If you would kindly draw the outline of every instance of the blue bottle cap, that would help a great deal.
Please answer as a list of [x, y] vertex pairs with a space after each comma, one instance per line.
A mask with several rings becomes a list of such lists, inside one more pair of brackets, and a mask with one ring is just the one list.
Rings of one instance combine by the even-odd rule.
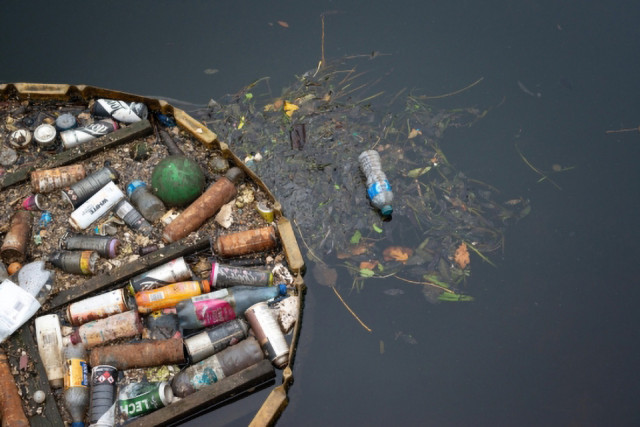
[[55, 125], [58, 131], [63, 131], [71, 129], [77, 127], [77, 120], [72, 114], [66, 113], [59, 116], [56, 120]]
[[390, 205], [386, 205], [381, 208], [381, 212], [383, 216], [389, 216], [392, 214], [393, 210], [392, 206]]
[[287, 286], [284, 284], [278, 284], [279, 291], [281, 296], [283, 296], [287, 294]]
[[127, 191], [127, 195], [130, 197], [134, 190], [138, 188], [139, 187], [146, 186], [146, 183], [140, 180], [135, 180], [128, 183], [126, 191]]

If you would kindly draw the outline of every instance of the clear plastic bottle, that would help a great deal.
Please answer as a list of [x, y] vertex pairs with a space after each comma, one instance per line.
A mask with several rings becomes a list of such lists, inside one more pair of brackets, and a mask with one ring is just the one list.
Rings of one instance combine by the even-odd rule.
[[368, 195], [373, 205], [380, 210], [383, 216], [388, 216], [392, 214], [393, 209], [391, 204], [393, 200], [393, 195], [391, 186], [385, 174], [382, 169], [380, 157], [377, 151], [373, 150], [368, 150], [361, 153], [359, 157], [360, 168], [366, 177], [367, 181], [366, 183]]
[[148, 221], [152, 223], [161, 218], [166, 212], [166, 208], [161, 199], [154, 195], [143, 181], [138, 180], [134, 180], [127, 185], [127, 194], [133, 204]]
[[213, 326], [242, 316], [247, 309], [258, 302], [265, 301], [280, 296], [286, 295], [287, 289], [285, 284], [261, 288], [241, 286], [223, 289], [191, 298], [180, 302], [176, 306], [180, 328], [184, 330], [196, 330], [209, 326]]
[[72, 419], [71, 427], [84, 427], [84, 420], [89, 401], [89, 378], [85, 346], [82, 344], [68, 345], [64, 348], [65, 371], [64, 384], [64, 399], [65, 405]]

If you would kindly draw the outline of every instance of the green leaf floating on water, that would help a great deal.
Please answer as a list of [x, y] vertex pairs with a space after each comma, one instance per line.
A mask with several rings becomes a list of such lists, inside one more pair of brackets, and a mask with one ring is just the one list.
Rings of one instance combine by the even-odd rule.
[[407, 174], [408, 177], [412, 178], [416, 178], [428, 172], [432, 167], [431, 166], [427, 166], [423, 168], [418, 168], [410, 170]]
[[455, 302], [465, 302], [472, 301], [475, 299], [472, 297], [467, 295], [463, 295], [447, 292], [443, 292], [445, 293], [440, 294], [438, 298], [438, 299], [442, 301]]
[[350, 243], [356, 245], [358, 244], [362, 236], [360, 231], [358, 230], [356, 230], [350, 240]]
[[370, 269], [365, 268], [361, 268], [359, 272], [362, 277], [371, 277], [375, 275], [374, 271]]
[[382, 233], [383, 231], [382, 229], [375, 224], [373, 224], [372, 227], [377, 233]]

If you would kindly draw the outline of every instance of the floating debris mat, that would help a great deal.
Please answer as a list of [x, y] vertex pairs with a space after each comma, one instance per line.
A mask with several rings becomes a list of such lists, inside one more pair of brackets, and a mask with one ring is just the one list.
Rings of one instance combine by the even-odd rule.
[[175, 423], [258, 390], [272, 389], [263, 405], [255, 410], [254, 425], [272, 425], [285, 407], [299, 333], [304, 294], [304, 264], [291, 224], [268, 188], [211, 130], [178, 108], [160, 100], [89, 86], [20, 83], [0, 85], [0, 283], [0, 401], [2, 420], [17, 425], [164, 425]]
[[[300, 76], [275, 98], [263, 78], [236, 93], [190, 113], [216, 131], [221, 138], [257, 172], [282, 203], [300, 236], [318, 283], [334, 287], [338, 267], [353, 276], [353, 287], [361, 289], [366, 279], [390, 278], [421, 285], [428, 302], [472, 300], [472, 286], [465, 286], [471, 271], [470, 259], [491, 263], [491, 254], [503, 247], [503, 233], [507, 224], [516, 222], [528, 214], [531, 207], [526, 198], [502, 195], [492, 184], [479, 181], [456, 169], [446, 156], [443, 135], [448, 129], [468, 127], [484, 117], [488, 110], [473, 107], [443, 108], [431, 105], [434, 98], [403, 90], [387, 95], [377, 89], [378, 79], [356, 69], [352, 61], [345, 60], [312, 70]], [[366, 180], [358, 165], [359, 154], [372, 149], [377, 151], [393, 191], [393, 219], [389, 222], [371, 204], [367, 197]]]

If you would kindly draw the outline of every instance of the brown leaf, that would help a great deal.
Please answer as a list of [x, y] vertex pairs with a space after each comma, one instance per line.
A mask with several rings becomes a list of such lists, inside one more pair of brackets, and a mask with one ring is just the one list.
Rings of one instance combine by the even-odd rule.
[[362, 243], [348, 248], [343, 252], [337, 252], [337, 259], [346, 259], [355, 256], [361, 255], [367, 252], [372, 245], [372, 243]]
[[282, 26], [280, 27], [288, 28], [289, 26], [289, 25], [286, 21], [282, 21], [281, 20], [277, 21], [278, 25]]
[[383, 252], [383, 257], [385, 261], [395, 261], [406, 262], [413, 254], [413, 249], [409, 248], [397, 246], [391, 246], [386, 248]]
[[463, 242], [456, 250], [454, 256], [454, 260], [459, 267], [463, 270], [470, 262], [470, 258], [468, 250], [466, 244]]
[[376, 260], [372, 261], [362, 261], [359, 266], [360, 269], [367, 269], [372, 270], [378, 265], [378, 261], [374, 261]]
[[337, 281], [337, 272], [334, 268], [330, 268], [323, 264], [315, 264], [312, 270], [313, 278], [320, 284], [326, 286], [334, 287]]

